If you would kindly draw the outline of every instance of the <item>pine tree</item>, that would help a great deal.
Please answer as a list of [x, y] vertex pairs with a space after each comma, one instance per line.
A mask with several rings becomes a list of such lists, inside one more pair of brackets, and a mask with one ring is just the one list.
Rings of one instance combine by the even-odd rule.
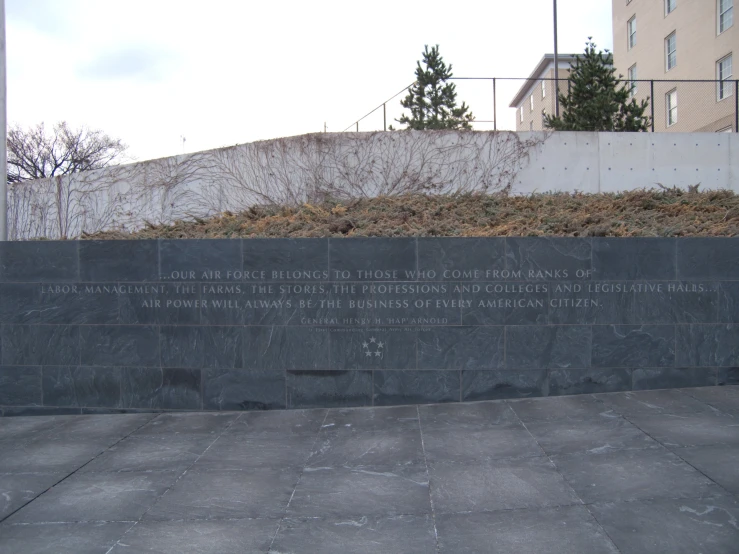
[[577, 56], [569, 74], [567, 94], [559, 93], [561, 115], [557, 117], [546, 115], [545, 120], [545, 127], [560, 131], [648, 131], [650, 123], [649, 116], [645, 115], [649, 99], [637, 103], [635, 99], [630, 99], [631, 85], [622, 81], [622, 75], [616, 77], [612, 53], [606, 51], [597, 51], [596, 46], [589, 37], [583, 56]]
[[400, 102], [403, 107], [410, 110], [410, 117], [404, 114], [396, 121], [406, 125], [408, 129], [418, 130], [431, 129], [471, 129], [471, 123], [475, 118], [464, 101], [461, 106], [457, 107], [455, 84], [446, 82], [452, 77], [452, 65], [447, 66], [439, 53], [438, 45], [429, 49], [427, 44], [423, 53], [423, 66], [418, 61], [416, 71], [416, 81], [409, 89], [408, 95]]

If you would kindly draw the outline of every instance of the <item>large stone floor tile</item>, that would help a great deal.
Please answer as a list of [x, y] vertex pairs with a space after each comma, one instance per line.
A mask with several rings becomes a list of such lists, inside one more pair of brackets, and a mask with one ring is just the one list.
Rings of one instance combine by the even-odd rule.
[[628, 416], [646, 414], [686, 414], [700, 412], [709, 412], [713, 411], [710, 406], [677, 389], [670, 389], [666, 390], [655, 390], [618, 393], [596, 394], [596, 398], [604, 403], [606, 407], [618, 413]]
[[155, 522], [149, 521], [139, 522], [125, 534], [109, 554], [150, 553], [204, 554], [242, 553], [246, 554], [267, 552], [278, 528], [279, 520], [273, 519], [241, 519], [222, 521], [171, 521]]
[[663, 448], [636, 450], [624, 450], [595, 454], [583, 454], [579, 453], [552, 457], [554, 463], [585, 503], [605, 501], [623, 501], [656, 498], [696, 498], [717, 494], [720, 490], [711, 481], [675, 455]]
[[735, 416], [739, 416], [739, 386], [731, 386], [700, 388], [682, 389], [686, 394], [718, 410]]
[[145, 413], [142, 414], [81, 415], [60, 417], [60, 424], [54, 427], [49, 434], [58, 440], [104, 440], [111, 444], [143, 427], [149, 421], [156, 417], [157, 414]]
[[729, 445], [739, 445], [739, 419], [725, 414], [701, 413], [666, 415], [643, 415], [633, 416], [628, 418], [637, 426], [656, 440], [666, 445], [679, 447], [720, 444]]
[[399, 465], [404, 466], [424, 464], [424, 456], [420, 430], [389, 430], [370, 432], [359, 432], [349, 433], [345, 432], [325, 431], [320, 433], [307, 462], [307, 467], [359, 467], [390, 466]]
[[239, 434], [254, 435], [275, 433], [281, 435], [317, 434], [324, 422], [328, 413], [328, 409], [303, 409], [299, 410], [257, 411], [244, 413], [235, 423], [226, 430], [225, 434]]
[[376, 516], [360, 516], [331, 519], [286, 519], [281, 523], [279, 531], [272, 546], [272, 552], [279, 553], [318, 552], [322, 554], [374, 554], [384, 552], [395, 552], [407, 554], [425, 554], [435, 552], [436, 542], [432, 517], [428, 515], [416, 516], [401, 515], [392, 517]]
[[169, 470], [181, 473], [196, 461], [214, 441], [216, 437], [205, 435], [176, 435], [148, 436], [141, 438], [133, 436], [123, 440], [111, 447], [80, 470], [81, 473], [93, 472], [140, 471], [156, 471]]
[[607, 503], [591, 505], [591, 510], [619, 549], [622, 554], [693, 554], [697, 553], [716, 554], [734, 554], [739, 551], [739, 506], [736, 498], [722, 496], [714, 498]]
[[456, 429], [460, 431], [466, 431], [502, 425], [520, 425], [520, 420], [506, 402], [502, 401], [448, 404], [436, 404], [419, 406], [420, 424], [423, 431], [438, 429]]
[[613, 450], [646, 448], [659, 446], [659, 444], [642, 431], [623, 418], [610, 414], [605, 416], [599, 415], [584, 419], [570, 420], [534, 421], [527, 423], [527, 428], [547, 454], [565, 454], [579, 452], [586, 452], [595, 453]]
[[537, 457], [542, 456], [543, 452], [534, 439], [524, 426], [504, 425], [463, 432], [452, 429], [434, 429], [423, 432], [423, 441], [426, 458], [429, 462], [454, 462], [476, 464], [495, 459], [513, 457]]
[[64, 473], [36, 473], [34, 474], [4, 474], [0, 475], [0, 521], [7, 517], [13, 512], [17, 510], [66, 476]]
[[60, 424], [60, 416], [41, 417], [37, 416], [21, 416], [19, 417], [0, 417], [0, 447], [3, 443], [8, 444], [12, 441], [17, 444], [27, 441], [49, 432]]
[[128, 522], [107, 522], [103, 523], [65, 523], [30, 525], [0, 525], [0, 554], [106, 554], [132, 524]]
[[424, 467], [397, 467], [366, 469], [354, 468], [327, 468], [305, 469], [291, 502], [287, 513], [290, 518], [328, 518], [374, 516], [418, 515], [431, 513], [428, 478]]
[[739, 445], [721, 446], [705, 446], [673, 449], [673, 452], [730, 492], [739, 496]]
[[217, 412], [196, 412], [194, 413], [172, 413], [160, 414], [136, 432], [136, 436], [154, 435], [158, 436], [162, 435], [185, 434], [189, 435], [200, 434], [216, 437], [237, 420], [241, 414], [232, 412], [221, 413]]
[[591, 395], [574, 395], [531, 399], [509, 400], [508, 402], [520, 419], [526, 423], [530, 421], [572, 419], [582, 419], [593, 418], [602, 414], [609, 415], [614, 413], [611, 408]]
[[176, 474], [169, 472], [133, 472], [129, 473], [98, 473], [78, 474], [71, 476], [17, 512], [5, 521], [12, 523], [71, 522], [94, 521], [136, 521], [143, 515], [177, 478]]
[[618, 554], [618, 550], [586, 508], [580, 505], [538, 509], [513, 510], [479, 513], [441, 514], [436, 519], [440, 549], [441, 554], [475, 554], [484, 552], [493, 554], [552, 553], [583, 554]]
[[505, 459], [471, 465], [451, 463], [430, 464], [431, 492], [435, 513], [476, 512], [577, 504], [581, 503], [571, 488], [557, 471], [554, 465], [545, 457], [535, 458]]
[[0, 473], [31, 473], [48, 472], [71, 473], [79, 468], [107, 449], [108, 445], [106, 440], [89, 440], [82, 438], [71, 440], [61, 440], [41, 436], [29, 441], [18, 444], [12, 444], [0, 449]]
[[240, 435], [234, 434], [221, 436], [197, 462], [192, 469], [199, 470], [224, 470], [254, 468], [302, 468], [305, 464], [316, 441], [316, 435]]
[[413, 431], [419, 429], [418, 407], [414, 406], [393, 406], [391, 407], [361, 408], [337, 408], [329, 410], [328, 414], [322, 426], [323, 430], [360, 432], [367, 431], [389, 431], [406, 430]]
[[299, 469], [268, 469], [254, 469], [238, 470], [188, 471], [154, 506], [146, 515], [144, 519], [154, 521], [212, 519], [276, 518], [283, 516], [288, 502], [293, 492], [299, 477]]

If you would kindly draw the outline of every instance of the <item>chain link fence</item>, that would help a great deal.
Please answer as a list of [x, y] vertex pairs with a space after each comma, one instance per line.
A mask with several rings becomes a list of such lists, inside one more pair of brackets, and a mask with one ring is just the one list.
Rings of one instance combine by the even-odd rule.
[[[622, 80], [621, 85], [632, 88], [634, 100], [647, 102], [646, 114], [650, 117], [650, 132], [739, 132], [739, 80], [656, 80]], [[452, 78], [456, 85], [458, 106], [464, 101], [469, 105], [475, 117], [472, 128], [479, 130], [539, 131], [544, 129], [544, 115], [553, 115], [556, 110], [554, 78], [472, 78]], [[343, 131], [376, 131], [402, 127], [397, 121], [404, 111], [400, 103], [407, 93], [409, 85], [348, 126]], [[560, 94], [567, 95], [571, 86], [565, 69], [556, 83]]]

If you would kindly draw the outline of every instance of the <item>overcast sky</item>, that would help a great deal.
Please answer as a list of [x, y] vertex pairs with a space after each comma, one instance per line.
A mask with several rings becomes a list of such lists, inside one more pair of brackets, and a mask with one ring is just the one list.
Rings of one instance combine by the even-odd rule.
[[[454, 77], [526, 77], [545, 52], [553, 52], [552, 0], [367, 1], [363, 2], [317, 0], [300, 2], [233, 0], [5, 0], [8, 67], [8, 122], [26, 126], [43, 121], [49, 126], [58, 121], [101, 129], [129, 144], [131, 157], [141, 160], [176, 154], [186, 152], [323, 130], [325, 122], [330, 132], [340, 131], [412, 82], [424, 44], [439, 44], [444, 61], [453, 65]], [[602, 48], [612, 49], [611, 0], [559, 0], [559, 52], [581, 52], [589, 35]], [[478, 120], [493, 120], [491, 82], [458, 82], [458, 99], [467, 101]], [[512, 128], [515, 113], [507, 106], [521, 83], [505, 83], [498, 86], [498, 117], [503, 127]], [[360, 123], [360, 131], [382, 128], [382, 111]], [[400, 115], [399, 96], [388, 105], [388, 122]], [[481, 122], [476, 129], [493, 128]]]

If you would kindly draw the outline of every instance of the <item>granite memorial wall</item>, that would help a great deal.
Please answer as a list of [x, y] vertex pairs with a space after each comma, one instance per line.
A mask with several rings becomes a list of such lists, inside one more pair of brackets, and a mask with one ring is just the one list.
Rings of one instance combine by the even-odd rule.
[[95, 413], [144, 410], [243, 410], [449, 402], [739, 383], [739, 238], [351, 238], [343, 239], [290, 239], [14, 242], [0, 244], [0, 408], [2, 414]]

